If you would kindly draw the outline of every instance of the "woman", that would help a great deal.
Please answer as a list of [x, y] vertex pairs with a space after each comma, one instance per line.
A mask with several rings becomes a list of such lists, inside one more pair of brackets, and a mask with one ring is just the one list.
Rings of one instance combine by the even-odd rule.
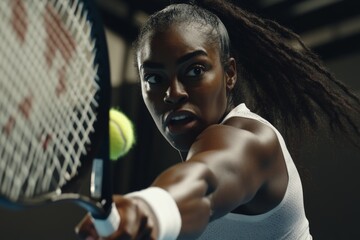
[[[346, 130], [359, 130], [349, 113], [360, 113], [358, 105], [359, 100], [325, 70], [311, 51], [305, 47], [296, 35], [273, 22], [260, 19], [224, 1], [217, 0], [203, 1], [190, 4], [173, 4], [151, 16], [143, 28], [135, 44], [137, 67], [139, 71], [143, 99], [159, 130], [172, 146], [178, 150], [183, 160], [160, 174], [148, 189], [123, 196], [113, 196], [122, 220], [120, 227], [109, 239], [312, 239], [304, 209], [301, 180], [280, 132], [288, 139], [297, 127], [308, 128], [322, 119], [330, 119], [333, 126]], [[77, 227], [81, 237], [98, 237], [88, 217]], [[251, 112], [246, 105], [256, 113]]]

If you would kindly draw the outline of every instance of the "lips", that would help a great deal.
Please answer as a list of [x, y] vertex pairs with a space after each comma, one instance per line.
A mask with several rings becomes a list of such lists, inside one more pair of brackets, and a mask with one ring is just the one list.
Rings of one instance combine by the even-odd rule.
[[165, 121], [165, 127], [172, 133], [178, 133], [186, 131], [192, 128], [196, 123], [196, 114], [195, 116], [192, 112], [185, 110], [182, 110], [178, 111], [172, 112], [166, 116]]

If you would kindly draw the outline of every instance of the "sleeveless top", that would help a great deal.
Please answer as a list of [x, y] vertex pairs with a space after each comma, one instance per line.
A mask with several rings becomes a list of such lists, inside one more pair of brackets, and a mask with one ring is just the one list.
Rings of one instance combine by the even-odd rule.
[[266, 125], [271, 127], [275, 132], [279, 141], [286, 164], [288, 175], [288, 185], [284, 196], [281, 202], [273, 209], [265, 213], [257, 215], [248, 215], [229, 213], [224, 216], [209, 223], [202, 235], [197, 239], [202, 240], [244, 240], [278, 240], [282, 239], [291, 240], [295, 239], [304, 240], [312, 240], [309, 230], [309, 223], [306, 217], [304, 208], [302, 186], [300, 177], [291, 156], [288, 151], [282, 136], [270, 123], [258, 115], [250, 111], [245, 104], [240, 104], [229, 113], [225, 118], [223, 122], [232, 117], [240, 117], [252, 119], [259, 121]]

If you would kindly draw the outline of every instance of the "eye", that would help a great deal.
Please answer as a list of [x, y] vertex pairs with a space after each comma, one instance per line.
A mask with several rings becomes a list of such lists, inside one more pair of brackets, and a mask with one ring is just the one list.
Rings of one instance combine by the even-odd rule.
[[151, 84], [156, 84], [161, 82], [161, 79], [159, 75], [153, 74], [146, 74], [144, 77], [145, 81]]
[[192, 67], [187, 71], [186, 75], [190, 77], [196, 77], [202, 75], [205, 71], [205, 67], [201, 65], [196, 65]]

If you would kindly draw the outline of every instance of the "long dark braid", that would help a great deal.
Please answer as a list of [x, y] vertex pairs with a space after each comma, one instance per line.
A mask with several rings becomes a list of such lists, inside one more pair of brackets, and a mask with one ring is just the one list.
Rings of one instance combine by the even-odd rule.
[[197, 0], [196, 4], [217, 15], [223, 22], [227, 28], [232, 44], [232, 52], [237, 58], [242, 77], [239, 88], [240, 92], [237, 102], [245, 102], [255, 111], [270, 121], [279, 129], [287, 135], [291, 135], [295, 127], [315, 128], [319, 120], [325, 116], [332, 128], [338, 128], [344, 131], [355, 131], [357, 138], [360, 134], [359, 124], [354, 116], [360, 113], [360, 99], [354, 94], [342, 83], [335, 78], [323, 65], [319, 59], [300, 39], [296, 34], [273, 21], [262, 19], [224, 0]]

